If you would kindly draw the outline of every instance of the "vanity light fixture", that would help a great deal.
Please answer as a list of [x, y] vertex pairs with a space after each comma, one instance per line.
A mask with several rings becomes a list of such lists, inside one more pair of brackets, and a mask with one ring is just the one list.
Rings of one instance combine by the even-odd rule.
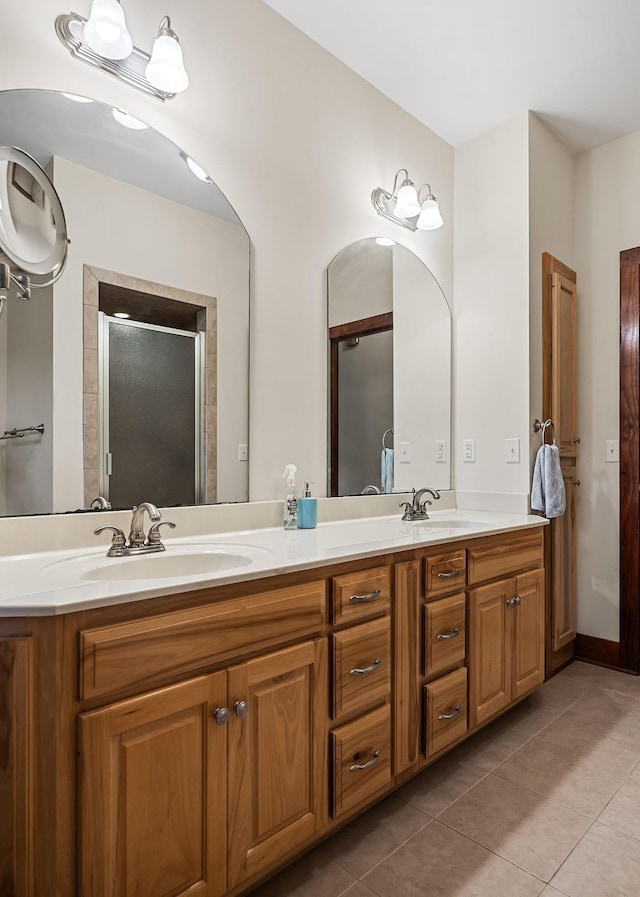
[[126, 26], [123, 9], [118, 0], [92, 0], [91, 12], [88, 21], [76, 13], [62, 14], [56, 18], [55, 27], [57, 36], [72, 55], [163, 101], [173, 97], [187, 88], [189, 83], [178, 38], [167, 16], [163, 17], [150, 54], [134, 46]]
[[[430, 185], [425, 183], [416, 189], [415, 184], [410, 180], [407, 169], [400, 169], [395, 176], [393, 187], [391, 193], [379, 187], [374, 189], [371, 196], [371, 201], [378, 214], [413, 231], [419, 230], [432, 230], [441, 227], [443, 223], [437, 200], [431, 191]], [[423, 191], [426, 187], [427, 193], [423, 198]], [[401, 175], [405, 176], [400, 180]]]

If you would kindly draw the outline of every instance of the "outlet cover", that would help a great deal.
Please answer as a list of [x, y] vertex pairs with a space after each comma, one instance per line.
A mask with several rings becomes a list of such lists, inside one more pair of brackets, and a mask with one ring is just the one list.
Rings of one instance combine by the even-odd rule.
[[248, 444], [238, 444], [238, 461], [248, 461]]
[[619, 454], [619, 440], [613, 440], [606, 440], [605, 447], [605, 462], [615, 463], [619, 463], [620, 459]]
[[509, 438], [505, 440], [505, 461], [508, 463], [520, 463], [520, 438]]
[[447, 447], [447, 440], [436, 440], [435, 445], [435, 463], [446, 463], [448, 454]]
[[475, 463], [476, 459], [476, 443], [475, 439], [464, 439], [463, 442], [463, 459], [464, 463]]

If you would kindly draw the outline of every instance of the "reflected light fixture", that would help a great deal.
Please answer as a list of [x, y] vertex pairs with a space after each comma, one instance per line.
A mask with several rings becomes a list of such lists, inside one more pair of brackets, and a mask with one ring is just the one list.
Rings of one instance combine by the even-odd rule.
[[[413, 231], [419, 230], [433, 230], [442, 226], [443, 222], [436, 197], [432, 194], [430, 184], [422, 184], [418, 190], [410, 179], [406, 169], [400, 169], [395, 176], [393, 187], [391, 193], [377, 186], [372, 192], [371, 200], [375, 209], [380, 215]], [[423, 191], [426, 187], [427, 192], [423, 199]], [[401, 175], [405, 176], [400, 180]]]
[[121, 109], [113, 108], [112, 113], [113, 116], [116, 121], [123, 126], [133, 130], [141, 130], [148, 129], [148, 125], [132, 115]]
[[203, 168], [188, 155], [184, 152], [180, 152], [181, 157], [185, 162], [187, 166], [194, 176], [205, 183], [213, 183], [212, 179]]
[[172, 97], [188, 88], [189, 81], [184, 65], [182, 50], [168, 17], [163, 17], [150, 54], [133, 45], [132, 39], [126, 27], [124, 12], [119, 0], [92, 0], [91, 11], [88, 21], [76, 13], [62, 14], [56, 18], [55, 27], [57, 36], [72, 55], [163, 101]]

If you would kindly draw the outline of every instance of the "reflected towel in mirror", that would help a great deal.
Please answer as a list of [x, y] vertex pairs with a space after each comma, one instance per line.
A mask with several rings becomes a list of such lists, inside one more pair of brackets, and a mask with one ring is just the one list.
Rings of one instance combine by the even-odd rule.
[[394, 453], [394, 449], [385, 447], [382, 451], [381, 456], [381, 488], [383, 493], [393, 493], [394, 471], [394, 463], [393, 459]]

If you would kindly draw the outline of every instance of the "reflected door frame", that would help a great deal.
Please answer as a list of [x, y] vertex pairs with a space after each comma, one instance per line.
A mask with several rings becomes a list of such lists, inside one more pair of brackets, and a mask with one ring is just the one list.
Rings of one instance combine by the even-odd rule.
[[385, 313], [339, 325], [329, 328], [330, 352], [330, 406], [329, 410], [330, 430], [329, 458], [330, 464], [330, 476], [329, 480], [330, 496], [338, 496], [339, 422], [339, 410], [338, 406], [339, 386], [338, 360], [339, 356], [339, 344], [349, 339], [353, 339], [393, 330], [393, 312]]

